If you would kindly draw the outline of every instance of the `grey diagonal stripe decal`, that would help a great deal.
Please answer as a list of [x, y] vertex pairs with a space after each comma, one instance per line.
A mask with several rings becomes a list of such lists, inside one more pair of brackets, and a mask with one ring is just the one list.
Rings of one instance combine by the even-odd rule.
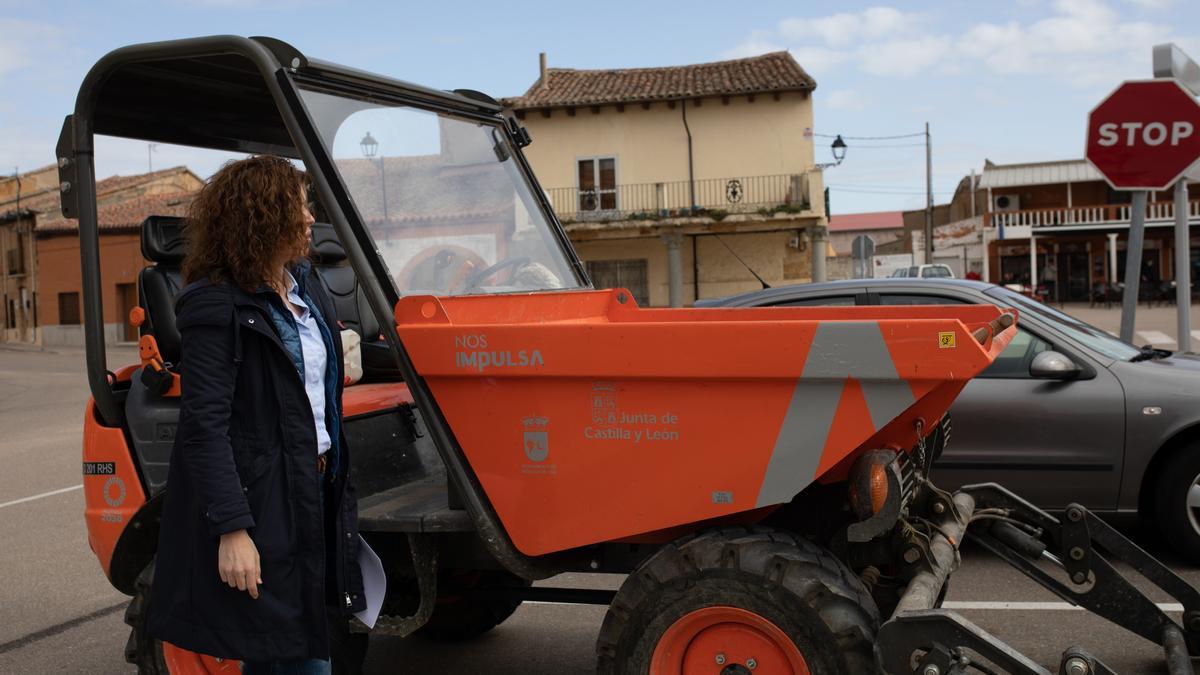
[[847, 379], [852, 377], [859, 381], [876, 431], [914, 403], [910, 385], [899, 378], [877, 322], [822, 322], [817, 328], [800, 377], [797, 381], [757, 499], [758, 507], [787, 502], [813, 480]]

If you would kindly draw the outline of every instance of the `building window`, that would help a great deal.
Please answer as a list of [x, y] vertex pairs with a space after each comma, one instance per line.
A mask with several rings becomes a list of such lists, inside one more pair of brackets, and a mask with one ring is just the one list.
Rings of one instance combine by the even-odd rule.
[[80, 300], [79, 292], [58, 293], [59, 325], [78, 325], [81, 323]]
[[617, 200], [615, 158], [594, 158], [578, 160], [577, 166], [579, 213], [609, 212], [618, 210]]
[[616, 260], [586, 261], [587, 271], [595, 287], [599, 289], [614, 288], [626, 288], [641, 307], [649, 305], [648, 288], [647, 259], [625, 259]]

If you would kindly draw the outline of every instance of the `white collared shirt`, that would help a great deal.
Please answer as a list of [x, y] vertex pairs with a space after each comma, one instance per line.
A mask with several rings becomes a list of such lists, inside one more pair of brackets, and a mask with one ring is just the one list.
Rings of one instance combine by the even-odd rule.
[[304, 367], [303, 380], [312, 410], [316, 433], [318, 455], [326, 453], [332, 445], [326, 423], [326, 392], [324, 379], [326, 373], [328, 357], [325, 344], [316, 318], [299, 294], [297, 282], [289, 271], [285, 278], [289, 285], [286, 297], [290, 303], [302, 309], [299, 317], [293, 312], [298, 330]]

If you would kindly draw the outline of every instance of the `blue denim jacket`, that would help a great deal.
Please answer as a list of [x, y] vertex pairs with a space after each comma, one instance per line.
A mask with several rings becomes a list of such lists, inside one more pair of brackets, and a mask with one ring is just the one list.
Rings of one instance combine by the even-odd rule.
[[[337, 388], [341, 378], [342, 365], [338, 360], [330, 330], [316, 303], [310, 297], [306, 288], [311, 264], [307, 261], [300, 261], [291, 271], [296, 281], [298, 293], [312, 313], [320, 330], [326, 348], [327, 362], [325, 381], [326, 421], [331, 443], [329, 451], [329, 478], [336, 476], [339, 465], [339, 442], [341, 418], [341, 407], [337, 397]], [[303, 353], [298, 329], [294, 315], [283, 306], [277, 295], [273, 293], [275, 297], [268, 304], [271, 310], [271, 317], [281, 341], [287, 350], [300, 377], [304, 377]]]

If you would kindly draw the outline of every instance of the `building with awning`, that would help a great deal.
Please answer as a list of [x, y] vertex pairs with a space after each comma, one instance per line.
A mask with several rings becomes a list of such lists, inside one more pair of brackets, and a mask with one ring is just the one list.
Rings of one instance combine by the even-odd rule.
[[[985, 163], [978, 187], [986, 191], [987, 210], [983, 219], [983, 233], [986, 246], [985, 279], [997, 283], [1043, 286], [1049, 299], [1060, 301], [1087, 301], [1103, 295], [1124, 278], [1126, 244], [1131, 217], [1131, 192], [1113, 190], [1094, 167], [1084, 159], [1012, 164]], [[1141, 262], [1142, 294], [1145, 299], [1174, 298], [1169, 284], [1176, 276], [1172, 230], [1175, 216], [1172, 193], [1159, 191], [1148, 196], [1145, 243]], [[1200, 270], [1200, 186], [1192, 182], [1189, 186], [1190, 271], [1194, 289]]]

